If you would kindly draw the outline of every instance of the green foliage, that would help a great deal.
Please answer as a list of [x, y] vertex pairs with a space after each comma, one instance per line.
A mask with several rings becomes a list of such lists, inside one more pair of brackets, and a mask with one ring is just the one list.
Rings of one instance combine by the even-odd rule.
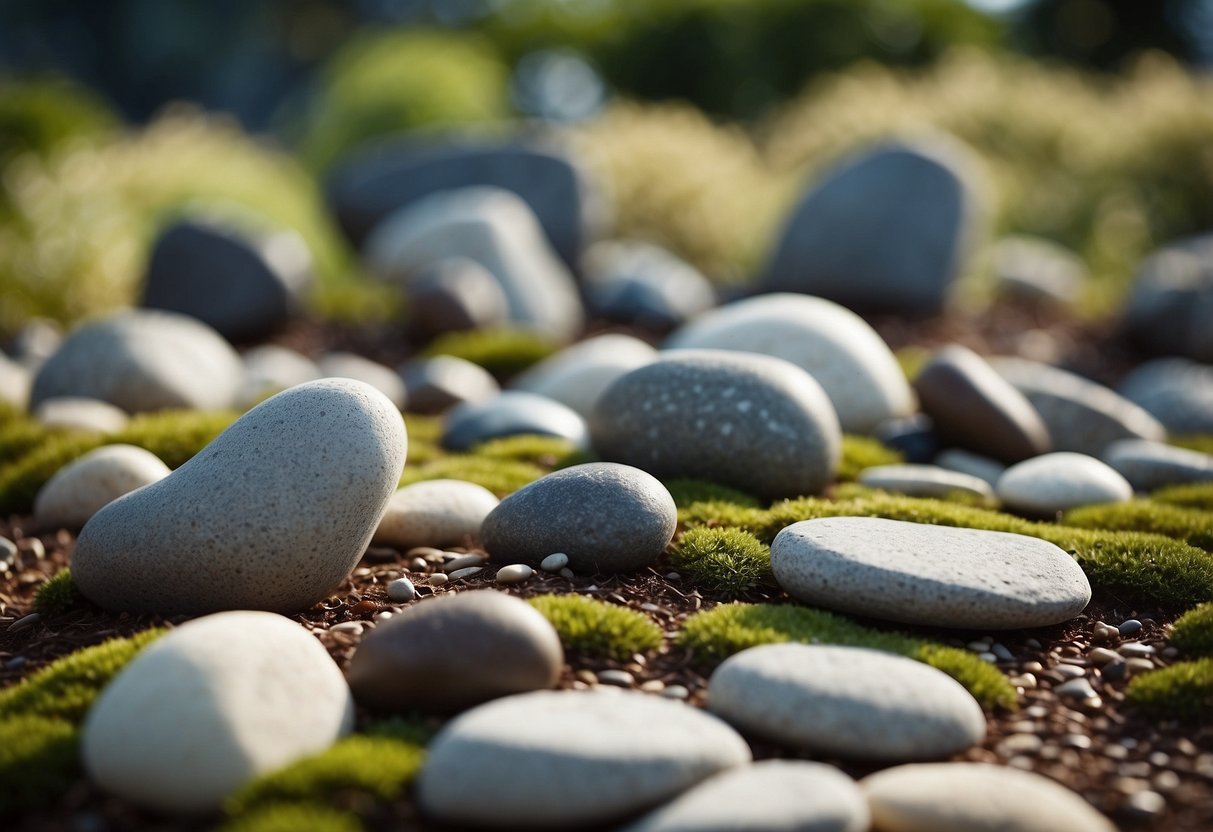
[[156, 455], [170, 468], [175, 469], [189, 460], [234, 422], [239, 414], [233, 411], [204, 411], [177, 410], [135, 415], [125, 428], [105, 438], [107, 444], [131, 444], [145, 449]]
[[26, 714], [11, 715], [6, 713], [0, 720], [0, 813], [34, 807], [55, 797], [67, 789], [76, 775], [79, 738], [77, 727], [64, 720]]
[[699, 479], [675, 478], [663, 483], [673, 498], [676, 506], [680, 508], [686, 507], [695, 503], [712, 501], [727, 502], [738, 506], [759, 508], [760, 504], [757, 499], [734, 488]]
[[0, 692], [0, 713], [8, 717], [38, 717], [64, 720], [75, 723], [80, 721], [104, 686], [148, 644], [166, 632], [162, 627], [144, 631], [128, 638], [117, 638], [79, 650], [52, 663], [19, 683]]
[[544, 476], [545, 470], [527, 462], [502, 459], [496, 459], [464, 454], [449, 454], [416, 466], [406, 465], [400, 481], [400, 487], [417, 482], [436, 479], [458, 479], [479, 484], [501, 498]]
[[1125, 503], [1086, 506], [1067, 511], [1062, 519], [1063, 525], [1110, 530], [1128, 530], [1159, 534], [1178, 539], [1207, 550], [1213, 549], [1213, 513], [1204, 510], [1142, 500]]
[[471, 454], [487, 459], [496, 459], [526, 462], [550, 469], [556, 467], [565, 459], [578, 451], [573, 442], [564, 438], [538, 435], [516, 435], [489, 440], [470, 449]]
[[578, 595], [542, 595], [527, 599], [555, 628], [565, 649], [593, 656], [612, 657], [619, 660], [626, 660], [633, 654], [656, 649], [662, 642], [662, 630], [642, 613], [599, 600]]
[[22, 418], [16, 418], [0, 426], [0, 465], [8, 463], [30, 453], [49, 442], [57, 433], [35, 422]]
[[758, 587], [774, 585], [770, 564], [770, 548], [749, 532], [731, 527], [714, 528], [700, 527], [686, 530], [670, 552], [670, 564], [696, 586], [732, 599]]
[[1149, 496], [1153, 502], [1172, 504], [1207, 511], [1213, 511], [1213, 482], [1199, 482], [1165, 487], [1154, 492]]
[[425, 356], [450, 355], [476, 363], [500, 379], [513, 376], [555, 353], [558, 349], [558, 344], [534, 333], [519, 329], [498, 328], [446, 333], [429, 344], [424, 351]]
[[219, 832], [298, 832], [303, 829], [312, 832], [363, 832], [364, 826], [356, 814], [309, 802], [267, 804], [231, 820], [218, 827]]
[[1170, 644], [1188, 655], [1200, 657], [1213, 656], [1213, 603], [1204, 603], [1190, 610], [1176, 620], [1169, 640]]
[[813, 643], [872, 648], [907, 656], [935, 667], [956, 679], [987, 709], [997, 706], [1016, 708], [1016, 692], [1000, 671], [969, 652], [894, 632], [886, 632], [862, 626], [835, 614], [811, 608], [789, 605], [735, 604], [720, 605], [687, 618], [678, 643], [707, 658], [722, 659], [748, 648], [765, 644], [790, 642]]
[[301, 155], [312, 168], [323, 169], [348, 150], [372, 139], [394, 135], [411, 129], [491, 124], [509, 115], [508, 81], [509, 71], [490, 43], [476, 35], [411, 27], [392, 31], [373, 30], [348, 42], [321, 68], [319, 92], [313, 99], [302, 126]]
[[431, 416], [404, 412], [403, 416], [410, 445], [417, 442], [436, 444], [440, 441], [444, 428], [443, 419], [439, 416]]
[[1145, 673], [1132, 679], [1126, 691], [1126, 697], [1128, 701], [1141, 707], [1160, 719], [1178, 719], [1206, 724], [1213, 720], [1213, 658], [1204, 658], [1194, 661], [1180, 662], [1165, 668]]
[[838, 481], [852, 481], [857, 479], [861, 471], [867, 468], [882, 465], [898, 464], [904, 461], [903, 456], [898, 452], [885, 446], [873, 438], [853, 435], [843, 435], [842, 454], [836, 477]]
[[1213, 454], [1213, 435], [1207, 434], [1194, 434], [1196, 435], [1174, 436], [1168, 438], [1169, 443], [1173, 445], [1208, 454]]
[[71, 577], [70, 568], [64, 568], [37, 589], [34, 601], [34, 609], [41, 614], [49, 616], [59, 615], [73, 608], [82, 599], [75, 587]]
[[355, 735], [341, 740], [326, 750], [293, 763], [256, 779], [239, 789], [226, 803], [227, 813], [238, 816], [263, 806], [299, 801], [312, 801], [328, 804], [339, 803], [342, 797], [355, 793], [380, 801], [391, 801], [404, 794], [420, 769], [425, 751], [420, 745], [383, 736], [374, 737]]
[[4, 467], [0, 467], [0, 514], [15, 513], [27, 513], [32, 510], [34, 500], [39, 490], [60, 468], [92, 450], [106, 443], [104, 439], [93, 434], [64, 433], [55, 435], [36, 445], [28, 453]]
[[0, 80], [0, 170], [20, 155], [30, 153], [44, 157], [69, 142], [87, 142], [111, 134], [118, 127], [119, 121], [113, 112], [98, 98], [83, 87], [64, 78], [40, 78], [25, 80]]

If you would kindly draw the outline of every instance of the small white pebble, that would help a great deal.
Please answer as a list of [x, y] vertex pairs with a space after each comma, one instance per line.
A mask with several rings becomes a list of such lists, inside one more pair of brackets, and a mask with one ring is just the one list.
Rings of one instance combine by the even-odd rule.
[[666, 698], [682, 700], [689, 698], [690, 692], [685, 686], [676, 684], [667, 686], [660, 692], [661, 696]]
[[675, 581], [680, 580], [682, 576], [678, 572], [672, 571], [664, 575], [667, 580]]
[[531, 578], [534, 573], [533, 569], [529, 565], [523, 564], [510, 564], [499, 569], [496, 575], [496, 582], [499, 584], [514, 584], [523, 582]]
[[343, 633], [360, 634], [363, 630], [363, 622], [359, 621], [348, 621], [335, 624], [329, 628], [330, 632], [339, 633]]
[[560, 572], [568, 565], [568, 556], [564, 553], [558, 552], [546, 556], [541, 562], [540, 567], [543, 571], [550, 572]]
[[596, 674], [597, 680], [600, 684], [607, 685], [612, 685], [622, 687], [633, 687], [635, 683], [634, 675], [624, 670], [609, 669], [601, 671]]
[[1121, 644], [1117, 650], [1120, 654], [1128, 658], [1146, 658], [1155, 654], [1155, 648], [1149, 645], [1138, 642], [1129, 642]]
[[651, 679], [642, 683], [638, 688], [642, 691], [652, 693], [660, 693], [666, 688], [665, 683], [658, 679]]
[[412, 582], [407, 577], [402, 577], [388, 582], [386, 589], [388, 597], [395, 602], [401, 603], [413, 600], [416, 595], [416, 590]]
[[436, 573], [428, 577], [428, 582], [433, 586], [443, 586], [448, 583], [449, 577], [443, 573]]
[[483, 567], [479, 566], [470, 566], [449, 573], [448, 577], [452, 581], [460, 580], [466, 578], [471, 577], [483, 571]]
[[1074, 665], [1062, 663], [1056, 666], [1053, 670], [1067, 680], [1080, 678], [1086, 675], [1085, 669]]
[[650, 612], [657, 612], [661, 610], [661, 608], [659, 605], [649, 602], [645, 602], [640, 605], [640, 609]]
[[990, 647], [990, 642], [983, 640], [977, 640], [967, 644], [967, 648], [971, 651], [977, 653], [981, 653], [989, 651]]
[[442, 564], [442, 571], [451, 574], [467, 568], [473, 567], [482, 566], [487, 562], [487, 558], [481, 555], [475, 554], [468, 554], [464, 555], [458, 555]]
[[978, 652], [978, 658], [987, 663], [992, 664], [996, 663], [998, 661], [998, 657], [993, 652]]
[[1156, 792], [1146, 789], [1130, 794], [1125, 802], [1125, 807], [1136, 815], [1143, 817], [1153, 817], [1162, 813], [1166, 807], [1166, 801], [1164, 797]]
[[1095, 692], [1086, 678], [1074, 678], [1054, 688], [1054, 692], [1059, 696], [1069, 697], [1087, 700], [1096, 698]]
[[1092, 662], [1098, 666], [1102, 666], [1120, 660], [1120, 655], [1116, 652], [1107, 648], [1099, 647], [1093, 649], [1089, 652], [1088, 657]]
[[1037, 678], [1029, 672], [1009, 678], [1009, 682], [1012, 686], [1021, 687], [1028, 689], [1033, 689], [1037, 687]]
[[375, 614], [373, 619], [377, 622], [381, 622], [389, 620], [393, 617], [394, 613], [388, 610], [384, 610]]

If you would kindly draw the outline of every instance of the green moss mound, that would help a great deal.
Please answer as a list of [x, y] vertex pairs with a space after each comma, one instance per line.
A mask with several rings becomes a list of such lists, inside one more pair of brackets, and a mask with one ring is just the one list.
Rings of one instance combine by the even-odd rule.
[[881, 465], [900, 464], [905, 460], [900, 453], [885, 446], [873, 438], [847, 434], [843, 436], [842, 455], [836, 475], [838, 481], [854, 481], [864, 469]]
[[542, 595], [527, 600], [555, 627], [566, 650], [575, 651], [590, 656], [610, 657], [622, 661], [634, 654], [656, 649], [662, 642], [662, 630], [642, 613], [602, 601], [577, 595]]
[[1213, 481], [1203, 483], [1194, 483], [1171, 486], [1153, 492], [1149, 497], [1153, 502], [1170, 504], [1213, 512]]
[[144, 631], [128, 638], [116, 638], [94, 646], [84, 648], [57, 660], [19, 683], [0, 692], [0, 713], [8, 717], [37, 717], [78, 723], [110, 680], [147, 645], [167, 631], [161, 627]]
[[730, 527], [716, 528], [699, 527], [686, 530], [668, 555], [671, 565], [696, 586], [732, 599], [761, 586], [775, 586], [771, 572], [769, 547], [748, 531]]
[[862, 626], [835, 614], [811, 608], [787, 605], [727, 604], [695, 614], [688, 618], [678, 639], [679, 644], [707, 658], [723, 659], [748, 648], [766, 644], [790, 642], [813, 643], [872, 648], [907, 656], [937, 668], [960, 682], [987, 709], [997, 707], [1016, 708], [1016, 692], [1000, 671], [969, 652], [893, 632], [885, 632]]
[[43, 77], [18, 80], [14, 79], [0, 80], [0, 170], [21, 154], [29, 153], [45, 157], [69, 141], [87, 141], [110, 135], [119, 128], [120, 120], [104, 103], [101, 98], [66, 78]]
[[15, 416], [7, 422], [0, 424], [0, 466], [18, 459], [42, 447], [58, 433], [21, 416]]
[[684, 478], [676, 478], [663, 483], [673, 498], [676, 506], [681, 509], [696, 503], [712, 501], [730, 503], [741, 507], [759, 508], [761, 505], [757, 498], [733, 488], [704, 480]]
[[1196, 661], [1180, 662], [1165, 668], [1146, 673], [1132, 679], [1126, 691], [1126, 699], [1160, 719], [1177, 719], [1206, 724], [1213, 721], [1213, 658], [1202, 658]]
[[29, 513], [39, 490], [59, 469], [88, 452], [107, 443], [97, 435], [81, 434], [64, 434], [54, 436], [47, 441], [39, 444], [26, 454], [8, 465], [0, 468], [0, 514], [17, 513]]
[[213, 411], [171, 410], [137, 415], [121, 430], [106, 437], [106, 444], [131, 444], [145, 449], [157, 456], [171, 469], [176, 469], [189, 460], [226, 429], [238, 418], [239, 414], [233, 411]]
[[219, 832], [299, 832], [304, 829], [313, 832], [362, 832], [365, 828], [357, 815], [312, 802], [267, 804], [218, 826]]
[[574, 443], [564, 438], [538, 435], [517, 435], [490, 440], [474, 447], [469, 451], [473, 455], [487, 459], [496, 459], [526, 462], [550, 469], [559, 466], [561, 462], [570, 457], [578, 451]]
[[496, 328], [447, 333], [429, 344], [424, 351], [425, 356], [450, 355], [476, 363], [500, 379], [513, 376], [555, 353], [560, 348], [557, 343], [528, 331], [508, 328]]
[[1170, 644], [1190, 656], [1200, 657], [1213, 656], [1213, 601], [1193, 608], [1176, 620], [1169, 640]]
[[12, 715], [6, 714], [0, 721], [0, 813], [34, 807], [52, 799], [67, 789], [76, 776], [79, 740], [77, 727], [64, 720], [26, 714]]
[[1137, 531], [1163, 535], [1184, 541], [1207, 551], [1213, 549], [1213, 513], [1194, 508], [1171, 505], [1142, 500], [1125, 503], [1087, 506], [1065, 512], [1062, 521], [1064, 525], [1096, 529]]
[[1208, 454], [1213, 454], [1213, 435], [1207, 434], [1197, 434], [1169, 438], [1168, 443], [1181, 447]]
[[401, 487], [417, 482], [436, 479], [455, 479], [476, 483], [488, 489], [499, 497], [505, 496], [540, 478], [547, 472], [543, 469], [530, 463], [513, 460], [487, 458], [463, 454], [450, 454], [432, 460], [416, 467], [406, 465], [400, 483]]
[[37, 589], [34, 601], [34, 609], [41, 614], [49, 616], [59, 615], [73, 608], [82, 601], [82, 597], [74, 586], [69, 568], [64, 568]]

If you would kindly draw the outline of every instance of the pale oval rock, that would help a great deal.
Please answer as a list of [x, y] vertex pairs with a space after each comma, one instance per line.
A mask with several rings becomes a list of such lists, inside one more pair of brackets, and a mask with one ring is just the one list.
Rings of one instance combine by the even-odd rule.
[[663, 345], [663, 349], [719, 349], [758, 353], [784, 359], [804, 369], [819, 383], [831, 401], [844, 431], [869, 434], [882, 422], [914, 413], [916, 399], [897, 361], [884, 341], [861, 317], [842, 306], [821, 298], [789, 293], [778, 293], [745, 299], [711, 311], [680, 328]]
[[1000, 532], [948, 527], [864, 517], [840, 517], [809, 520], [791, 524], [777, 535], [771, 546], [771, 565], [778, 583], [791, 595], [804, 603], [852, 614], [906, 623], [954, 628], [997, 629], [1044, 626], [1064, 622], [1079, 614], [1091, 599], [1090, 583], [1080, 567], [1063, 549], [1037, 538]]
[[45, 427], [85, 431], [100, 433], [112, 433], [122, 430], [129, 421], [128, 415], [121, 409], [107, 402], [92, 398], [64, 396], [45, 399], [35, 410], [33, 414], [35, 420]]
[[159, 481], [172, 472], [163, 461], [145, 449], [130, 445], [119, 444], [100, 447], [85, 454], [58, 470], [38, 492], [34, 505], [34, 517], [38, 527], [46, 529], [59, 528], [76, 529], [81, 527], [99, 510], [114, 500], [143, 486]]
[[106, 686], [86, 717], [82, 731], [82, 759], [89, 776], [103, 789], [146, 808], [175, 813], [215, 811], [230, 794], [251, 779], [326, 748], [353, 728], [353, 700], [342, 674], [321, 644], [296, 622], [265, 612], [235, 611], [204, 617], [181, 625], [145, 649]]
[[440, 479], [414, 483], [396, 491], [391, 498], [372, 539], [372, 544], [392, 546], [405, 550], [419, 546], [441, 547], [464, 544], [467, 540], [477, 538], [484, 519], [498, 504], [498, 499], [493, 493], [477, 484], [458, 480]]
[[168, 614], [198, 614], [225, 609], [265, 609], [289, 613], [310, 607], [345, 579], [365, 551], [403, 469], [407, 440], [401, 416], [390, 401], [371, 386], [347, 379], [328, 379], [297, 386], [275, 396], [249, 411], [172, 475], [112, 503], [93, 516], [79, 536], [71, 565], [74, 581], [84, 595], [107, 609]]
[[427, 749], [427, 758], [416, 783], [416, 796], [424, 813], [441, 822], [482, 827], [567, 829], [586, 824], [614, 822], [668, 800], [716, 773], [749, 763], [752, 755], [744, 740], [724, 722], [687, 704], [637, 692], [598, 688], [590, 691], [549, 691], [524, 694], [494, 701], [462, 714], [446, 725]]
[[238, 397], [238, 404], [245, 408], [253, 406], [268, 397], [291, 387], [321, 378], [323, 374], [313, 361], [295, 350], [272, 344], [266, 344], [251, 349], [241, 355], [244, 366], [244, 377]]
[[368, 384], [382, 392], [399, 410], [404, 408], [406, 401], [406, 390], [403, 380], [394, 370], [357, 354], [346, 352], [331, 352], [321, 357], [317, 365], [322, 377], [354, 379]]
[[993, 490], [987, 481], [978, 477], [932, 465], [895, 464], [869, 467], [861, 472], [858, 479], [859, 483], [868, 487], [920, 497], [938, 498], [957, 492], [990, 500], [995, 496]]
[[1001, 832], [1114, 832], [1116, 826], [1078, 795], [1054, 781], [1039, 775], [1004, 766], [967, 763], [922, 763], [895, 767], [871, 775], [859, 783], [871, 810], [873, 828], [885, 832], [938, 832], [942, 830], [997, 830]]
[[1133, 488], [1122, 475], [1105, 463], [1093, 457], [1076, 453], [1058, 452], [1033, 458], [1009, 467], [999, 479], [995, 489], [999, 498], [1007, 507], [1027, 514], [1047, 516], [1076, 507], [1094, 504], [1126, 502], [1133, 497]]
[[804, 830], [808, 832], [867, 832], [869, 815], [865, 798], [854, 781], [838, 769], [822, 763], [797, 760], [768, 760], [718, 773], [624, 828], [624, 832], [773, 832]]
[[788, 747], [841, 758], [899, 762], [940, 759], [982, 742], [987, 724], [981, 706], [961, 684], [940, 670], [899, 655], [862, 648], [799, 644], [770, 644], [743, 650], [723, 662], [709, 680], [709, 706], [712, 711], [742, 731]]
[[563, 438], [580, 447], [585, 447], [588, 442], [588, 430], [585, 420], [570, 408], [545, 396], [514, 390], [507, 390], [493, 398], [482, 402], [461, 404], [448, 412], [445, 418], [442, 445], [449, 450], [466, 450], [475, 445], [494, 439], [527, 434]]
[[608, 334], [591, 338], [571, 346], [537, 364], [511, 381], [511, 388], [545, 396], [562, 403], [588, 419], [598, 399], [606, 388], [623, 375], [656, 359], [658, 352], [644, 342], [631, 336], [618, 334]]
[[1152, 491], [1169, 485], [1213, 481], [1213, 455], [1171, 445], [1143, 440], [1121, 440], [1110, 444], [1105, 450], [1101, 459], [1120, 474], [1138, 491]]

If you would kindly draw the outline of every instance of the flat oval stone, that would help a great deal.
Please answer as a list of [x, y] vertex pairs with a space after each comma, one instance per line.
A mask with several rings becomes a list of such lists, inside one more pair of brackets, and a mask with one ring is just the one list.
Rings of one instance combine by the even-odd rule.
[[801, 521], [782, 529], [771, 545], [771, 563], [776, 579], [787, 592], [804, 603], [848, 613], [906, 623], [970, 629], [1009, 629], [1057, 624], [1079, 615], [1091, 598], [1090, 584], [1079, 566], [1065, 551], [1046, 541], [1021, 535], [862, 517], [840, 517]]
[[905, 657], [870, 649], [802, 644], [770, 644], [743, 650], [723, 662], [709, 680], [709, 708], [744, 733], [760, 736], [787, 747], [841, 758], [900, 762], [943, 758], [982, 742], [987, 723], [980, 705], [959, 682], [937, 669]]
[[128, 424], [129, 418], [123, 410], [107, 402], [92, 398], [64, 396], [45, 399], [35, 410], [33, 414], [35, 420], [45, 427], [105, 433], [113, 433], [121, 430]]
[[931, 465], [896, 464], [870, 467], [861, 472], [858, 479], [859, 483], [868, 487], [914, 496], [938, 498], [957, 492], [981, 498], [993, 499], [994, 493], [988, 482], [977, 477]]
[[414, 483], [398, 490], [391, 497], [372, 539], [372, 544], [392, 546], [405, 550], [420, 546], [444, 547], [463, 544], [478, 537], [480, 528], [485, 518], [499, 503], [494, 493], [474, 483], [445, 479]]
[[165, 478], [107, 505], [87, 523], [78, 538], [71, 565], [73, 580], [84, 595], [107, 609], [168, 614], [199, 614], [224, 609], [264, 609], [287, 612], [306, 609], [341, 583], [360, 559], [399, 480], [405, 459], [406, 439], [402, 418], [391, 402], [374, 388], [354, 380], [328, 379], [301, 385], [276, 395], [244, 415], [189, 461]]
[[431, 743], [414, 792], [424, 813], [443, 823], [500, 828], [569, 828], [618, 820], [672, 798], [714, 774], [751, 762], [750, 748], [725, 722], [686, 704], [638, 692], [599, 688], [591, 691], [544, 691], [513, 696], [480, 706], [450, 721]]
[[511, 388], [545, 396], [562, 403], [588, 419], [598, 398], [616, 380], [627, 373], [656, 359], [657, 351], [644, 342], [631, 336], [618, 334], [608, 334], [587, 339], [563, 350], [526, 370], [510, 383]]
[[873, 828], [886, 832], [935, 832], [939, 830], [998, 830], [1002, 832], [1114, 832], [1115, 826], [1080, 796], [1054, 781], [1039, 775], [1000, 765], [961, 762], [914, 764], [891, 768], [866, 777], [860, 784], [872, 814]]
[[720, 349], [759, 353], [784, 359], [804, 369], [821, 385], [836, 411], [843, 431], [868, 434], [886, 420], [910, 415], [915, 409], [914, 395], [895, 357], [880, 336], [858, 315], [832, 301], [797, 294], [781, 293], [747, 298], [707, 313], [676, 331], [662, 346], [666, 349]]
[[603, 458], [636, 466], [661, 478], [680, 477], [707, 479], [772, 499], [818, 493], [830, 482], [840, 457], [841, 434], [832, 405], [813, 377], [789, 362], [769, 356], [719, 350], [680, 350], [663, 355], [660, 359], [617, 380], [598, 401], [590, 422], [593, 447]]
[[588, 445], [588, 430], [584, 419], [570, 408], [547, 397], [520, 391], [507, 391], [487, 401], [460, 405], [447, 414], [442, 441], [443, 447], [449, 450], [465, 450], [488, 440], [510, 436], [529, 434], [564, 438], [580, 447]]
[[959, 446], [1004, 462], [1013, 463], [1048, 452], [1052, 448], [1049, 432], [1044, 422], [1025, 396], [999, 375], [983, 358], [963, 346], [951, 345], [938, 351], [916, 376], [913, 383], [922, 408], [932, 419], [942, 442]]
[[144, 650], [107, 685], [89, 712], [82, 728], [82, 760], [88, 775], [104, 789], [141, 806], [167, 812], [217, 811], [226, 797], [249, 780], [326, 748], [353, 728], [353, 700], [341, 672], [320, 643], [297, 623], [271, 613], [238, 611], [207, 616], [179, 626]]
[[35, 522], [43, 529], [79, 529], [99, 510], [114, 500], [141, 487], [160, 480], [172, 473], [166, 464], [149, 451], [132, 445], [119, 444], [100, 447], [85, 454], [57, 471], [38, 492], [34, 505]]
[[565, 658], [558, 634], [546, 618], [530, 605], [501, 591], [485, 590], [423, 599], [366, 634], [350, 662], [348, 680], [358, 702], [376, 709], [397, 712], [416, 710], [445, 713], [460, 711], [497, 697], [550, 688], [558, 682]]
[[812, 832], [867, 832], [869, 823], [869, 814], [865, 798], [854, 781], [838, 769], [822, 763], [796, 760], [768, 760], [728, 770], [708, 779], [624, 828], [624, 832], [785, 832], [791, 830], [806, 830]]
[[127, 310], [84, 324], [69, 334], [55, 353], [38, 370], [31, 394], [32, 407], [56, 396], [77, 396], [104, 400], [130, 413], [173, 408], [220, 409], [233, 405], [243, 377], [243, 368], [237, 353], [215, 330], [192, 318], [174, 313], [146, 310]]
[[1126, 479], [1108, 465], [1092, 457], [1076, 453], [1057, 452], [1030, 459], [1008, 468], [1000, 478], [996, 486], [996, 492], [1005, 505], [1020, 512], [1041, 516], [1046, 516], [1080, 506], [1103, 503], [1127, 502], [1133, 495], [1133, 488]]
[[1145, 492], [1175, 484], [1213, 481], [1213, 455], [1171, 445], [1143, 440], [1120, 440], [1107, 446], [1102, 457], [1105, 462], [1127, 480], [1135, 490]]
[[677, 510], [671, 495], [661, 482], [638, 468], [612, 463], [589, 463], [558, 470], [526, 486], [505, 498], [485, 519], [480, 531], [481, 541], [494, 562], [506, 564], [517, 562], [539, 565], [554, 552], [566, 553], [568, 567], [583, 573], [635, 571], [653, 563], [669, 543], [677, 526]]

